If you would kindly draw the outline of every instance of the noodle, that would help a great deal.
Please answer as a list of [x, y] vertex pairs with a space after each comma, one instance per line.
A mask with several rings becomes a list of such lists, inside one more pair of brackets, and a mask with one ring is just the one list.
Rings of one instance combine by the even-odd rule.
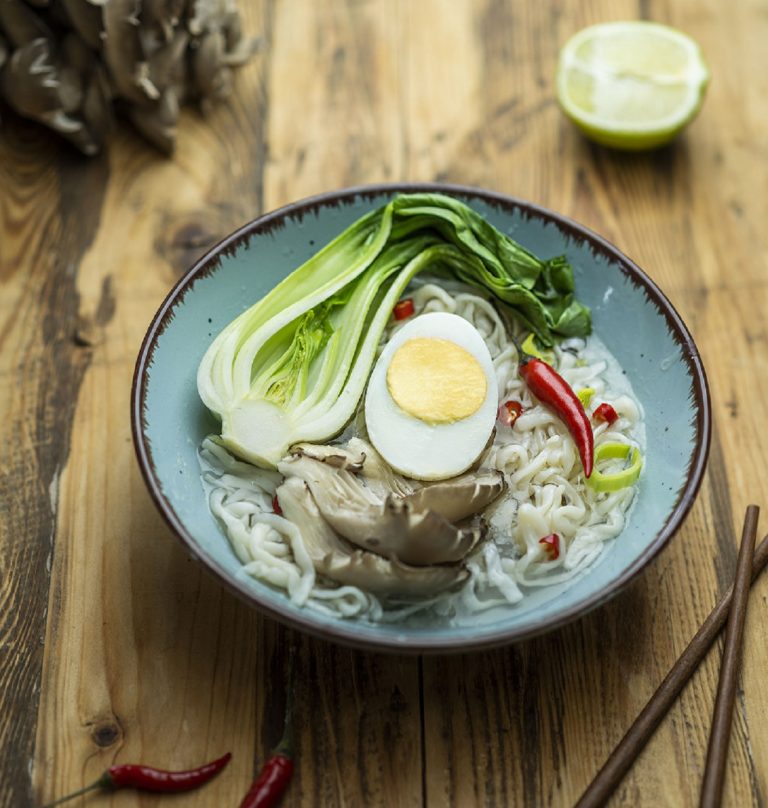
[[[418, 601], [382, 600], [353, 586], [341, 585], [317, 575], [297, 526], [272, 511], [272, 500], [282, 475], [237, 460], [211, 438], [204, 440], [199, 454], [203, 480], [212, 514], [219, 520], [242, 566], [240, 572], [286, 592], [293, 603], [331, 617], [396, 623], [414, 614], [430, 612], [447, 618], [458, 618], [522, 602], [526, 589], [562, 584], [580, 574], [596, 561], [606, 544], [623, 530], [636, 487], [600, 494], [584, 484], [578, 452], [564, 425], [548, 410], [533, 400], [517, 371], [518, 351], [508, 340], [507, 327], [492, 304], [460, 286], [427, 282], [416, 286], [411, 294], [417, 314], [436, 311], [454, 313], [466, 319], [480, 332], [490, 352], [498, 382], [500, 401], [519, 400], [525, 410], [511, 429], [499, 425], [495, 439], [482, 460], [482, 465], [502, 471], [507, 483], [507, 493], [485, 510], [489, 535], [464, 562], [469, 576], [459, 589]], [[614, 424], [594, 424], [595, 447], [604, 442], [622, 442], [644, 448], [643, 414], [616, 362], [595, 336], [564, 341], [554, 349], [559, 373], [576, 390], [591, 386], [600, 400], [609, 400], [620, 417]], [[551, 561], [538, 540], [554, 532], [561, 538], [559, 557]], [[359, 414], [341, 438], [359, 434]], [[382, 347], [403, 324], [395, 322], [384, 336]]]

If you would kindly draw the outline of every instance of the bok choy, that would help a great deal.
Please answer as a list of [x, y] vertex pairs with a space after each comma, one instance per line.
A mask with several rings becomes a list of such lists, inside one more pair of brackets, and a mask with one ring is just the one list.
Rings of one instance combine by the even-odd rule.
[[505, 305], [546, 347], [562, 336], [585, 336], [592, 330], [589, 310], [574, 299], [573, 272], [564, 257], [540, 260], [459, 200], [438, 194], [404, 194], [361, 218], [282, 281], [273, 290], [230, 323], [213, 341], [198, 369], [198, 390], [205, 405], [222, 420], [222, 442], [236, 454], [261, 466], [274, 467], [292, 444], [302, 441], [321, 442], [339, 433], [354, 413], [366, 385], [384, 329], [399, 298], [414, 275], [424, 271], [450, 276], [485, 291]]

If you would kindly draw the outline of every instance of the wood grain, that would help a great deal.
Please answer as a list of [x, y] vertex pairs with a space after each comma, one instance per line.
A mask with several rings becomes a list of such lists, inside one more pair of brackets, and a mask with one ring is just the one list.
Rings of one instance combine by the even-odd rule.
[[[4, 115], [0, 147], [0, 508], [0, 806], [32, 806], [92, 780], [109, 763], [140, 760], [162, 766], [188, 766], [232, 749], [234, 761], [216, 782], [183, 800], [185, 806], [235, 805], [281, 732], [286, 649], [298, 648], [297, 772], [286, 806], [568, 805], [574, 802], [732, 578], [740, 519], [748, 502], [768, 503], [767, 461], [768, 365], [768, 195], [766, 9], [762, 2], [588, 0], [565, 4], [550, 0], [258, 0], [242, 4], [248, 30], [264, 37], [262, 52], [237, 76], [235, 96], [205, 119], [192, 109], [184, 114], [176, 156], [166, 161], [126, 129], [115, 136], [107, 155], [87, 162], [35, 127]], [[422, 660], [359, 653], [309, 639], [263, 619], [235, 600], [188, 559], [154, 510], [136, 469], [129, 433], [128, 401], [133, 362], [146, 326], [173, 281], [208, 245], [258, 213], [322, 190], [383, 180], [442, 180], [484, 186], [557, 209], [606, 236], [645, 268], [665, 291], [693, 331], [709, 373], [715, 424], [710, 463], [701, 494], [682, 531], [646, 573], [610, 604], [556, 633], [492, 653]], [[702, 115], [678, 142], [653, 154], [618, 155], [587, 144], [560, 115], [551, 89], [557, 50], [571, 33], [590, 22], [645, 17], [679, 26], [700, 40], [714, 77]], [[611, 802], [616, 806], [695, 806], [719, 666], [711, 654]], [[768, 664], [763, 612], [768, 602], [768, 581], [753, 590], [724, 804], [763, 806], [768, 798], [768, 691], [762, 674]], [[111, 804], [148, 807], [178, 801], [122, 793]]]
[[[6, 189], [0, 198], [3, 237], [0, 241], [0, 278], [2, 282], [0, 344], [0, 415], [4, 429], [0, 484], [1, 521], [0, 526], [0, 646], [4, 654], [0, 676], [0, 803], [11, 805], [26, 805], [30, 799], [29, 767], [34, 748], [34, 732], [39, 695], [48, 594], [48, 574], [54, 539], [58, 478], [70, 452], [70, 425], [81, 382], [91, 360], [90, 349], [77, 341], [78, 300], [75, 287], [77, 260], [97, 230], [106, 175], [104, 161], [94, 161], [86, 166], [62, 155], [58, 143], [51, 137], [18, 120], [14, 132], [0, 144], [0, 187]], [[110, 316], [101, 308], [99, 316]]]

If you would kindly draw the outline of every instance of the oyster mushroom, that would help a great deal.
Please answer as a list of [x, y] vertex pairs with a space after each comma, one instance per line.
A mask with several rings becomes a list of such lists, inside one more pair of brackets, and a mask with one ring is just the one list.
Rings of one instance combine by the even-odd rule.
[[505, 486], [503, 473], [496, 469], [481, 469], [452, 479], [427, 485], [407, 495], [403, 500], [415, 510], [431, 510], [451, 522], [456, 522], [481, 511], [501, 494]]
[[455, 526], [438, 508], [456, 519], [462, 519], [483, 508], [499, 495], [505, 486], [500, 472], [489, 471], [467, 474], [451, 483], [435, 484], [436, 490], [432, 496], [421, 492], [433, 486], [427, 486], [403, 496], [369, 484], [365, 476], [366, 466], [364, 462], [362, 475], [354, 474], [347, 468], [336, 466], [312, 456], [320, 447], [294, 447], [295, 454], [278, 465], [278, 469], [285, 477], [298, 477], [306, 482], [323, 517], [336, 532], [358, 546], [388, 558], [395, 557], [408, 564], [423, 565], [457, 562], [470, 553], [484, 533], [480, 524], [463, 527]]
[[61, 0], [61, 4], [67, 16], [68, 22], [84, 42], [94, 50], [98, 50], [101, 46], [102, 14], [101, 8], [89, 0]]
[[185, 5], [185, 0], [143, 0], [142, 9], [142, 17], [146, 20], [148, 25], [158, 28], [167, 42], [171, 39], [174, 31], [179, 24]]
[[112, 0], [103, 7], [104, 36], [104, 57], [116, 90], [116, 95], [137, 104], [142, 104], [158, 98], [160, 94], [148, 76], [149, 70], [141, 42], [139, 14], [140, 10], [140, 0]]
[[213, 101], [220, 100], [228, 96], [231, 90], [232, 76], [231, 70], [224, 61], [225, 39], [223, 32], [216, 30], [211, 30], [195, 42], [195, 47], [192, 53], [192, 72], [197, 92], [201, 99], [201, 107], [205, 113], [209, 112]]
[[387, 464], [370, 444], [358, 438], [351, 438], [345, 446], [335, 445], [322, 445], [307, 443], [299, 443], [291, 447], [290, 454], [304, 456], [356, 474], [364, 471], [366, 485], [382, 498], [391, 493], [404, 496], [421, 487], [422, 483], [402, 477]]
[[174, 88], [168, 87], [157, 103], [149, 105], [136, 105], [130, 108], [129, 115], [133, 124], [145, 137], [162, 151], [168, 154], [172, 153], [175, 145], [176, 133], [176, 126], [179, 115], [179, 101]]
[[244, 35], [236, 0], [0, 0], [0, 94], [20, 115], [37, 120], [65, 136], [86, 154], [94, 154], [101, 147], [114, 118], [112, 107], [131, 120], [144, 135], [164, 151], [171, 152], [175, 138], [179, 103], [196, 99], [204, 111], [228, 94], [232, 85], [232, 68], [243, 64], [254, 53], [258, 40]]
[[345, 469], [354, 473], [359, 473], [362, 469], [367, 457], [366, 444], [358, 447], [352, 447], [351, 440], [349, 446], [345, 447], [332, 445], [322, 445], [306, 443], [300, 443], [293, 446], [290, 451], [293, 455], [305, 456], [340, 469]]
[[48, 24], [35, 12], [20, 0], [3, 0], [0, 4], [0, 27], [4, 32], [11, 45], [16, 48], [20, 48], [38, 39], [44, 39], [51, 43], [54, 39], [52, 31]]
[[258, 39], [244, 36], [242, 28], [242, 20], [238, 10], [234, 8], [226, 12], [224, 18], [223, 30], [225, 37], [225, 47], [224, 62], [229, 66], [240, 66], [246, 63], [258, 49], [260, 43]]
[[232, 4], [225, 0], [189, 0], [189, 7], [187, 25], [190, 32], [193, 36], [199, 36], [208, 31], [218, 28], [217, 24], [223, 11], [222, 5], [228, 6]]
[[278, 488], [277, 493], [284, 515], [296, 525], [301, 533], [307, 551], [318, 573], [340, 583], [354, 586], [377, 595], [428, 596], [435, 594], [465, 580], [468, 574], [465, 568], [457, 565], [446, 566], [415, 567], [359, 549], [355, 549], [339, 538], [323, 518], [306, 484], [294, 476], [288, 479]]
[[185, 57], [189, 40], [189, 34], [183, 30], [178, 30], [170, 39], [155, 50], [149, 58], [149, 77], [154, 86], [164, 89], [178, 83], [179, 79], [183, 74], [183, 61]]
[[347, 445], [348, 449], [362, 455], [364, 459], [365, 478], [368, 486], [376, 490], [384, 497], [391, 493], [401, 496], [405, 496], [422, 487], [422, 483], [417, 481], [408, 479], [398, 474], [386, 463], [372, 446], [359, 438], [351, 438]]
[[114, 124], [114, 116], [111, 104], [109, 80], [103, 67], [99, 65], [94, 67], [89, 77], [84, 99], [82, 112], [89, 130], [97, 147], [102, 145]]
[[96, 60], [95, 55], [92, 50], [88, 47], [78, 35], [73, 32], [69, 32], [62, 39], [60, 45], [61, 55], [64, 62], [77, 71], [80, 76], [85, 78], [92, 69]]
[[62, 71], [59, 64], [53, 62], [49, 40], [40, 37], [15, 50], [0, 76], [3, 96], [14, 109], [21, 114], [44, 123], [77, 143], [83, 131], [83, 123], [69, 114], [73, 105], [82, 94], [78, 76], [74, 70]]
[[389, 496], [380, 505], [355, 508], [353, 503], [333, 503], [330, 499], [319, 505], [325, 519], [341, 535], [358, 546], [389, 557], [394, 556], [407, 563], [419, 566], [423, 565], [458, 562], [468, 555], [484, 535], [484, 526], [480, 524], [463, 527], [455, 526], [434, 511], [428, 510], [416, 511], [404, 500]]

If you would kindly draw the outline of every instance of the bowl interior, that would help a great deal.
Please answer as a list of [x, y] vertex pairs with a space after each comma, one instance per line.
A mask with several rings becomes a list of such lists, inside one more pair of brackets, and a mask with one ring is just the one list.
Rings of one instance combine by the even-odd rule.
[[355, 189], [302, 202], [249, 224], [205, 256], [174, 288], [150, 327], [138, 361], [133, 400], [134, 432], [140, 463], [154, 499], [187, 548], [237, 592], [272, 615], [320, 635], [360, 645], [419, 650], [467, 649], [520, 639], [564, 623], [607, 599], [644, 566], [678, 527], [693, 500], [703, 472], [709, 441], [709, 403], [705, 377], [694, 343], [673, 308], [642, 272], [610, 245], [572, 222], [527, 204], [472, 189], [426, 187], [459, 196], [499, 228], [543, 258], [565, 253], [574, 268], [578, 297], [592, 309], [595, 329], [628, 375], [646, 414], [647, 451], [638, 494], [626, 528], [588, 572], [563, 587], [547, 587], [529, 592], [519, 605], [490, 611], [468, 626], [435, 619], [376, 625], [332, 619], [293, 606], [284, 594], [238, 573], [240, 565], [219, 526], [209, 512], [201, 485], [196, 453], [202, 439], [216, 429], [216, 422], [198, 399], [195, 374], [202, 355], [218, 331], [358, 217], [390, 199], [397, 188]]

